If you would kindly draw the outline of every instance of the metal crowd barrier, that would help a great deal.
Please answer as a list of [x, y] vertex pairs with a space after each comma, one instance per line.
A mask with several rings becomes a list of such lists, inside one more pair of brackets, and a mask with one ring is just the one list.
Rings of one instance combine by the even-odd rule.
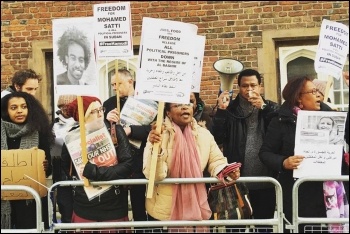
[[41, 199], [38, 193], [32, 188], [28, 186], [20, 185], [1, 185], [1, 191], [24, 191], [28, 192], [32, 195], [35, 200], [36, 204], [36, 228], [34, 229], [1, 229], [1, 233], [39, 233], [44, 231], [44, 224], [42, 221], [42, 214], [41, 212], [42, 208]]
[[[306, 231], [311, 233], [315, 232], [320, 233], [324, 232], [325, 233], [329, 233], [328, 227], [324, 224], [345, 224], [349, 225], [349, 218], [321, 218], [315, 217], [309, 218], [303, 217], [299, 217], [298, 203], [299, 201], [298, 195], [300, 184], [305, 182], [316, 181], [349, 181], [349, 176], [309, 176], [303, 177], [298, 179], [294, 184], [293, 189], [293, 205], [292, 209], [293, 215], [292, 225], [288, 225], [291, 230], [295, 233], [299, 233], [299, 224], [321, 224], [316, 226], [314, 225], [307, 225], [308, 230]], [[337, 231], [337, 233], [348, 233], [347, 228]]]
[[[50, 230], [44, 232], [92, 232], [96, 233], [98, 229], [104, 233], [109, 232], [113, 233], [118, 232], [141, 232], [167, 232], [168, 227], [201, 226], [205, 226], [210, 227], [210, 232], [228, 232], [227, 226], [233, 227], [238, 225], [248, 227], [241, 232], [248, 232], [249, 228], [253, 228], [257, 225], [271, 225], [273, 228], [267, 232], [274, 232], [279, 233], [283, 232], [283, 215], [282, 188], [278, 181], [270, 177], [242, 177], [236, 182], [243, 182], [247, 183], [256, 182], [269, 182], [275, 185], [276, 195], [276, 214], [274, 218], [270, 219], [255, 219], [233, 220], [214, 220], [192, 221], [185, 221], [181, 220], [177, 221], [137, 221], [115, 222], [74, 223], [53, 223], [53, 208], [50, 204], [50, 199], [49, 202], [49, 222]], [[191, 183], [216, 183], [221, 182], [216, 178], [206, 177], [208, 178], [168, 178], [154, 183], [158, 184]], [[148, 184], [148, 179], [122, 179], [120, 180], [97, 182], [91, 182], [91, 185], [125, 185]], [[84, 185], [83, 181], [61, 181], [53, 184], [49, 189], [49, 195], [58, 186], [82, 186]], [[185, 230], [180, 229], [180, 233]], [[141, 229], [146, 227], [148, 229]], [[155, 227], [157, 230], [153, 231]]]

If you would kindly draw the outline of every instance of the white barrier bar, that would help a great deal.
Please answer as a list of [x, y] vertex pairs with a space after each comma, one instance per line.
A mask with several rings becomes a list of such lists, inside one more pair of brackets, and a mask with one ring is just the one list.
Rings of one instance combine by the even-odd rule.
[[38, 193], [32, 188], [27, 186], [21, 185], [1, 185], [1, 191], [24, 191], [28, 192], [33, 195], [34, 200], [35, 198], [36, 206], [36, 229], [1, 229], [1, 233], [5, 233], [3, 232], [10, 233], [39, 233], [44, 231], [44, 225], [42, 221], [42, 208], [41, 199]]
[[[272, 219], [256, 219], [234, 220], [215, 220], [193, 221], [137, 221], [115, 222], [80, 223], [52, 223], [53, 211], [52, 206], [49, 205], [49, 224], [51, 228], [51, 231], [67, 229], [74, 229], [103, 228], [127, 228], [132, 227], [136, 228], [141, 227], [156, 227], [179, 226], [216, 226], [239, 225], [271, 225], [277, 228], [273, 229], [279, 233], [283, 232], [283, 213], [282, 190], [281, 186], [277, 180], [271, 177], [242, 177], [236, 182], [243, 182], [247, 183], [256, 182], [269, 182], [275, 185], [277, 210], [277, 217]], [[168, 178], [161, 181], [156, 181], [155, 184], [168, 184], [191, 183], [216, 183], [220, 182], [217, 178], [209, 177], [204, 178]], [[147, 184], [149, 180], [145, 179], [123, 179], [119, 180], [95, 182], [91, 182], [91, 185], [124, 185]], [[84, 185], [83, 181], [61, 181], [53, 184], [49, 189], [49, 195], [56, 186], [82, 186]]]
[[[310, 224], [317, 223], [322, 224], [341, 223], [345, 224], [345, 223], [349, 224], [349, 218], [319, 218], [315, 217], [309, 218], [303, 217], [299, 217], [299, 213], [298, 206], [299, 200], [298, 196], [299, 190], [300, 185], [305, 182], [316, 181], [349, 181], [349, 176], [329, 176], [325, 175], [323, 176], [310, 176], [299, 178], [299, 179], [295, 181], [292, 192], [292, 220], [292, 225], [288, 225], [291, 230], [295, 233], [299, 233], [299, 224]], [[312, 194], [309, 195], [312, 196]]]

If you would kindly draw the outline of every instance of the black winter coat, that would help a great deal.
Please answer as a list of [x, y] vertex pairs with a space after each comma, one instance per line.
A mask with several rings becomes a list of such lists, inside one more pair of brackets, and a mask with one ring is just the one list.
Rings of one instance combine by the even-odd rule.
[[[283, 209], [287, 219], [292, 223], [292, 189], [295, 181], [293, 177], [293, 170], [283, 170], [283, 161], [290, 156], [294, 155], [296, 127], [297, 116], [293, 114], [292, 110], [285, 105], [285, 102], [281, 107], [278, 116], [274, 117], [269, 125], [262, 147], [260, 148], [259, 157], [262, 162], [269, 168], [275, 171], [277, 176], [276, 178], [281, 184], [283, 191]], [[326, 217], [326, 211], [323, 198], [323, 182], [304, 182], [299, 188], [299, 216], [304, 217]], [[321, 111], [333, 111], [330, 107], [323, 103], [321, 103]]]
[[[226, 110], [218, 109], [216, 113], [213, 118], [213, 133], [215, 140], [219, 145], [223, 143], [223, 154], [228, 159], [228, 163], [239, 162], [244, 164], [246, 146], [247, 133], [247, 129], [246, 118], [249, 116], [244, 116], [241, 112], [239, 107], [239, 98], [238, 96], [233, 100], [232, 100]], [[263, 110], [259, 110], [259, 117], [258, 115], [259, 123], [259, 128], [264, 136], [271, 117], [275, 112], [279, 109], [279, 105], [277, 103], [264, 99], [266, 106]], [[244, 176], [244, 165], [241, 169], [241, 175]]]
[[[128, 215], [128, 190], [123, 187], [125, 186], [114, 186], [109, 190], [101, 195], [89, 201], [84, 190], [83, 186], [76, 186], [73, 191], [74, 196], [73, 197], [74, 201], [73, 206], [74, 212], [80, 217], [91, 220], [99, 221], [114, 220], [122, 218]], [[131, 153], [128, 139], [123, 129], [120, 125], [116, 125], [116, 129], [118, 142], [118, 146], [116, 147], [116, 151], [118, 159], [118, 164], [110, 167], [98, 167], [94, 164], [88, 162], [85, 167], [82, 175], [92, 181], [105, 181], [121, 179], [126, 179], [130, 177], [132, 170], [133, 160]], [[71, 160], [68, 150], [64, 143], [62, 150], [62, 170], [67, 176], [69, 171]], [[78, 179], [77, 172], [73, 169], [73, 175]]]

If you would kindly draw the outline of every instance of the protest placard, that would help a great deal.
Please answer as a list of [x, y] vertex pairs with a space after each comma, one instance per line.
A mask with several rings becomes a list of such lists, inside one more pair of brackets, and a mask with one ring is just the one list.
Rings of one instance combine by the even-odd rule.
[[317, 52], [316, 51], [315, 63], [314, 65], [316, 73], [322, 73], [330, 75], [339, 80], [342, 76], [342, 71], [346, 61], [349, 50], [349, 27], [341, 23], [335, 22], [325, 19], [323, 19], [321, 27]]
[[[183, 103], [189, 103], [190, 99], [191, 86], [193, 78], [195, 53], [194, 52], [198, 28], [196, 25], [180, 22], [159, 19], [155, 19], [144, 17], [143, 19], [141, 41], [140, 49], [141, 53], [139, 57], [136, 87], [135, 94], [135, 99], [147, 99], [159, 101], [156, 125], [156, 131], [160, 133], [163, 115], [164, 102]], [[150, 199], [153, 195], [154, 182], [156, 170], [157, 155], [159, 148], [159, 142], [153, 145], [148, 188], [146, 197]]]
[[[38, 193], [41, 198], [47, 195], [46, 179], [45, 172], [43, 166], [43, 162], [45, 159], [45, 153], [43, 150], [36, 148], [30, 149], [2, 150], [1, 151], [1, 185], [24, 185], [32, 188]], [[1, 191], [1, 200], [16, 200], [33, 199], [32, 195], [26, 191]]]
[[205, 40], [206, 40], [205, 36], [197, 35], [195, 46], [196, 46], [195, 52], [194, 63], [193, 79], [192, 81], [191, 92], [194, 92], [199, 93], [200, 91], [201, 80], [203, 64], [204, 55], [205, 45]]
[[[94, 164], [98, 166], [112, 166], [118, 164], [117, 158], [116, 151], [108, 131], [103, 122], [103, 120], [99, 119], [90, 123], [86, 124], [86, 138], [87, 158], [89, 162]], [[84, 180], [83, 173], [85, 164], [83, 163], [81, 143], [80, 131], [79, 127], [69, 132], [65, 138], [65, 143], [66, 145], [77, 173], [80, 180]], [[89, 200], [91, 200], [97, 196], [105, 192], [111, 188], [111, 185], [102, 185], [98, 186], [83, 186]]]
[[139, 65], [136, 78], [135, 98], [140, 99], [149, 99], [158, 101], [182, 103], [189, 103], [189, 99], [194, 67], [194, 52], [197, 35], [196, 36], [198, 27], [196, 25], [180, 22], [144, 17], [143, 19], [139, 61]]
[[94, 4], [94, 18], [95, 44], [97, 59], [107, 59], [121, 57], [129, 57], [133, 55], [132, 32], [130, 2], [122, 2], [118, 3]]
[[341, 175], [341, 166], [343, 154], [344, 135], [346, 116], [346, 112], [314, 111], [301, 111], [298, 112], [294, 155], [301, 155], [305, 157], [299, 167], [293, 171], [293, 176], [296, 178], [307, 176], [322, 175]]

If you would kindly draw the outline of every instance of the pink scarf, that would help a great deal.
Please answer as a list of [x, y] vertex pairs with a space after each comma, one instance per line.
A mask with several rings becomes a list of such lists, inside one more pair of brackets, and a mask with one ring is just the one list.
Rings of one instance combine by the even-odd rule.
[[[195, 184], [174, 184], [172, 188], [172, 207], [170, 220], [208, 220], [212, 214], [207, 200], [207, 194], [205, 184], [201, 183], [197, 183]], [[187, 125], [183, 132], [181, 130], [179, 126], [174, 123], [173, 124], [175, 131], [174, 143], [172, 157], [172, 161], [170, 167], [170, 178], [202, 178], [203, 176], [201, 169], [199, 157], [196, 146], [195, 141], [190, 125]]]

